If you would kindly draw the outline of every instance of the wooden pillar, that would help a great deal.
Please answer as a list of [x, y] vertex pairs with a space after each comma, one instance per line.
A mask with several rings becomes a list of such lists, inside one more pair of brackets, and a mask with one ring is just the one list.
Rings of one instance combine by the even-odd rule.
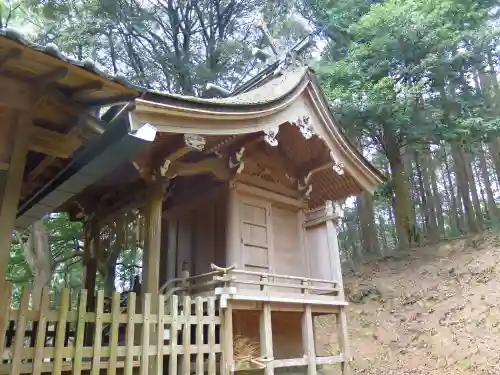
[[304, 354], [307, 359], [308, 366], [307, 375], [317, 375], [316, 358], [315, 343], [314, 332], [313, 319], [310, 305], [304, 305], [304, 311], [302, 315], [302, 335]]
[[6, 179], [2, 190], [0, 186], [0, 280], [5, 280], [6, 276], [14, 227], [23, 179], [28, 145], [29, 129], [31, 125], [31, 117], [28, 113], [24, 113], [12, 111], [9, 117], [9, 125], [13, 127], [12, 136], [13, 136], [12, 147], [8, 164], [8, 169], [6, 173]]
[[160, 252], [160, 261], [159, 284], [160, 287], [164, 285], [168, 281], [169, 275], [169, 256], [168, 252], [169, 244], [169, 226], [167, 220], [163, 219], [161, 222], [161, 233], [160, 248], [164, 250]]
[[145, 245], [143, 263], [143, 293], [151, 293], [151, 307], [152, 311], [156, 311], [157, 305], [159, 284], [160, 262], [162, 215], [163, 191], [160, 186], [153, 190], [147, 203], [145, 213]]
[[345, 311], [345, 307], [342, 306], [339, 314], [337, 314], [337, 325], [339, 337], [339, 344], [341, 353], [343, 353], [345, 357], [341, 365], [342, 375], [351, 375], [352, 371], [350, 366], [351, 356], [348, 339], [347, 320]]
[[263, 309], [261, 313], [260, 322], [260, 337], [261, 357], [265, 358], [267, 364], [264, 370], [264, 375], [274, 375], [274, 367], [273, 362], [274, 358], [273, 349], [272, 326], [271, 317], [271, 305], [267, 302], [263, 302]]
[[340, 254], [337, 231], [335, 226], [335, 222], [338, 218], [338, 213], [336, 213], [334, 205], [330, 200], [325, 203], [325, 213], [327, 217], [326, 225], [327, 233], [328, 249], [330, 254], [330, 258], [332, 265], [332, 275], [334, 280], [338, 282], [339, 294], [339, 299], [344, 300], [345, 298], [344, 293]]
[[234, 265], [242, 267], [239, 263], [241, 250], [240, 232], [239, 223], [240, 223], [239, 212], [239, 206], [237, 193], [234, 184], [230, 183], [228, 188], [227, 205], [226, 228], [226, 253], [225, 251], [226, 264], [221, 266], [228, 267]]

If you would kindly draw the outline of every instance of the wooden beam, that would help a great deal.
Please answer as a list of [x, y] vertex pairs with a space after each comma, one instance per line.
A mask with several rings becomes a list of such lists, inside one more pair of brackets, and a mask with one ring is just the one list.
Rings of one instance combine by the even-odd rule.
[[14, 131], [13, 146], [10, 158], [10, 167], [8, 171], [4, 189], [0, 189], [3, 193], [0, 200], [0, 280], [5, 280], [9, 258], [12, 238], [20, 195], [22, 185], [25, 166], [28, 142], [29, 141], [28, 132], [32, 120], [30, 115], [25, 112], [11, 112], [10, 120], [14, 125]]
[[33, 84], [34, 84], [40, 89], [43, 91], [45, 87], [46, 87], [50, 84], [52, 84], [60, 79], [65, 78], [69, 71], [69, 69], [67, 68], [60, 67], [39, 76], [33, 79]]
[[67, 158], [77, 149], [81, 146], [81, 141], [75, 136], [64, 134], [46, 129], [36, 126], [32, 126], [30, 132], [29, 148], [30, 150], [61, 158]]
[[[77, 134], [79, 134], [82, 126], [88, 126], [95, 130], [97, 133], [101, 134], [100, 131], [100, 121], [94, 117], [85, 113], [80, 116], [71, 128], [71, 130], [65, 135], [67, 136], [76, 138]], [[27, 182], [35, 180], [56, 158], [54, 155], [47, 155], [29, 174], [27, 178]]]
[[6, 107], [10, 109], [14, 109], [26, 111], [31, 111], [36, 103], [36, 96], [31, 83], [17, 80], [0, 74], [0, 86], [2, 89], [2, 93], [0, 96], [0, 107]]
[[167, 170], [164, 170], [164, 176], [168, 179], [174, 178], [177, 176], [191, 176], [201, 174], [211, 173], [218, 179], [222, 181], [228, 180], [230, 177], [230, 169], [228, 160], [215, 157], [210, 157], [195, 163], [174, 162]]
[[73, 89], [72, 91], [73, 91], [71, 95], [71, 100], [79, 101], [83, 99], [88, 93], [102, 90], [103, 86], [103, 82], [99, 81], [90, 81]]
[[17, 48], [13, 48], [9, 50], [6, 53], [0, 57], [0, 70], [2, 70], [7, 63], [11, 60], [20, 58], [20, 57], [22, 53], [21, 49]]

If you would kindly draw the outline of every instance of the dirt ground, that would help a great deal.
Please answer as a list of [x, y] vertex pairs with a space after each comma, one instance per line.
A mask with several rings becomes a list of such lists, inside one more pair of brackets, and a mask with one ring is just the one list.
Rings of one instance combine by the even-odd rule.
[[[445, 242], [437, 246], [414, 249], [411, 254], [400, 259], [392, 259], [363, 266], [345, 278], [346, 290], [350, 303], [348, 311], [350, 342], [354, 358], [353, 374], [388, 375], [429, 374], [464, 375], [500, 375], [500, 253], [500, 237], [491, 235], [486, 237], [465, 239]], [[317, 331], [321, 350], [336, 352], [336, 338], [329, 320], [320, 322], [321, 328]]]

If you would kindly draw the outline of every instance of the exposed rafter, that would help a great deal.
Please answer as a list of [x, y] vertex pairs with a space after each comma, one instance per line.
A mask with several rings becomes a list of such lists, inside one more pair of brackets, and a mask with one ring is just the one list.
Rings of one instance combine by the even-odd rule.
[[81, 142], [77, 137], [52, 131], [36, 126], [32, 126], [30, 130], [30, 134], [28, 148], [33, 151], [52, 156], [62, 158], [67, 158], [77, 149], [81, 146]]

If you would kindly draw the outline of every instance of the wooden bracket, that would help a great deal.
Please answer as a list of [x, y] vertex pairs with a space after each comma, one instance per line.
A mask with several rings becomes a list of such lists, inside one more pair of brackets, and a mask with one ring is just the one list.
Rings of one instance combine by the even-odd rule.
[[206, 142], [204, 137], [194, 134], [184, 134], [183, 139], [185, 145], [166, 157], [164, 164], [160, 167], [160, 171], [161, 175], [165, 176], [173, 163], [183, 156], [192, 151], [203, 151]]

